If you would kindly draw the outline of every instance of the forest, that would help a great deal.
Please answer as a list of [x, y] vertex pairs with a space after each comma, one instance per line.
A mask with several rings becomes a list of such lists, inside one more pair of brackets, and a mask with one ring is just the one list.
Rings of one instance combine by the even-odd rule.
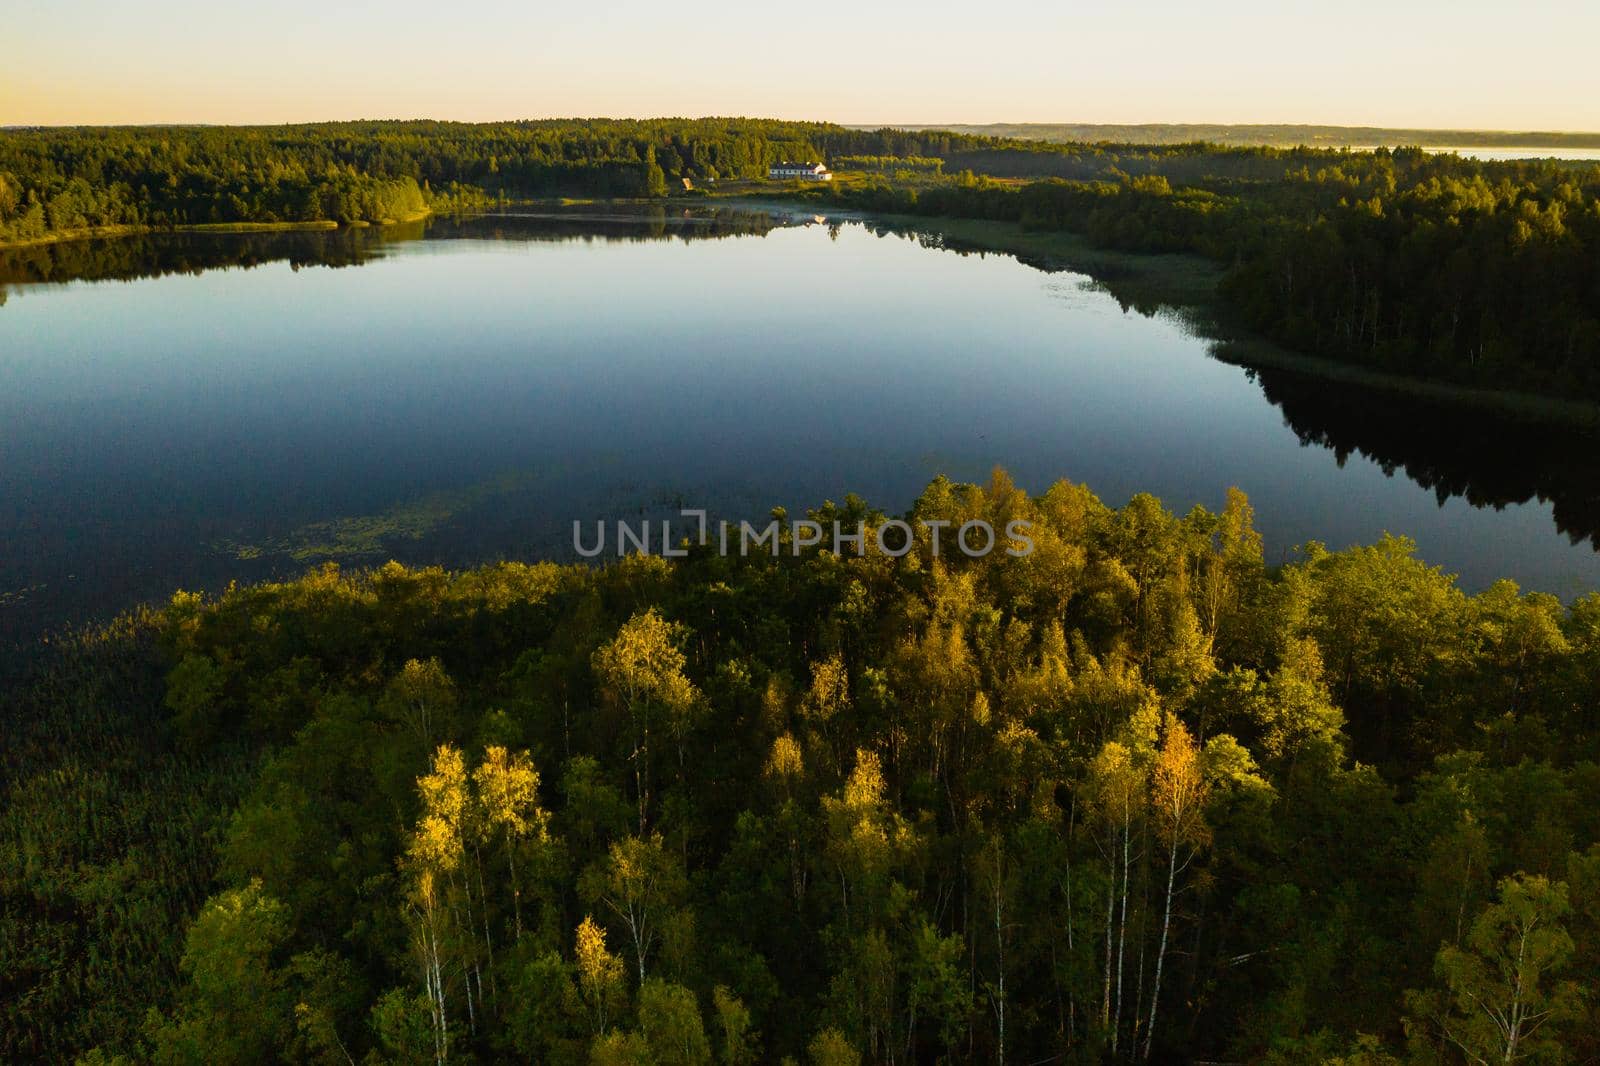
[[[919, 543], [901, 558], [793, 545], [740, 558], [688, 543], [683, 559], [634, 555], [601, 567], [506, 562], [473, 570], [319, 568], [296, 580], [191, 594], [51, 644], [6, 709], [0, 839], [0, 1058], [11, 1061], [214, 1063], [917, 1063], [958, 1062], [1583, 1063], [1600, 1054], [1600, 740], [1600, 593], [1567, 604], [1502, 581], [1470, 596], [1399, 537], [1336, 552], [1308, 543], [1285, 566], [1268, 565], [1244, 494], [1178, 516], [1147, 494], [1115, 509], [1067, 481], [1030, 497], [998, 469], [983, 486], [933, 480], [909, 512]], [[935, 555], [925, 522], [1030, 523], [1032, 554]], [[853, 496], [807, 512], [814, 520], [877, 528], [886, 515]]]
[[0, 132], [0, 244], [111, 226], [162, 227], [235, 223], [354, 222], [406, 217], [425, 206], [475, 206], [501, 196], [660, 196], [677, 179], [764, 178], [768, 164], [783, 158], [821, 158], [833, 154], [922, 155], [907, 148], [993, 145], [993, 139], [934, 135], [864, 133], [824, 124], [745, 119], [555, 120], [492, 124], [429, 122], [357, 122], [275, 127], [56, 128]]

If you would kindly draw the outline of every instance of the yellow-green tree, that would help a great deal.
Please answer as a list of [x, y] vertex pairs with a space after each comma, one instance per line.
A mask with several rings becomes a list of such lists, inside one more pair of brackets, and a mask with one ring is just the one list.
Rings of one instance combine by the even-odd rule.
[[409, 842], [405, 862], [410, 879], [409, 900], [415, 918], [413, 932], [414, 947], [421, 962], [432, 1015], [436, 1060], [441, 1063], [448, 1059], [449, 1041], [446, 977], [450, 917], [448, 895], [450, 882], [461, 866], [464, 852], [462, 824], [467, 808], [467, 776], [461, 751], [446, 743], [435, 751], [430, 772], [417, 781], [423, 809]]
[[649, 959], [669, 919], [681, 904], [687, 885], [678, 856], [664, 847], [662, 836], [658, 833], [645, 838], [629, 837], [611, 844], [606, 859], [585, 874], [583, 889], [588, 897], [603, 901], [623, 924], [630, 938], [635, 959], [638, 981], [643, 985]]
[[1583, 992], [1577, 981], [1558, 979], [1574, 953], [1574, 943], [1563, 922], [1570, 910], [1567, 884], [1536, 875], [1520, 874], [1501, 880], [1498, 898], [1475, 919], [1464, 948], [1445, 944], [1436, 955], [1435, 969], [1444, 989], [1407, 995], [1408, 1007], [1421, 1020], [1411, 1023], [1414, 1036], [1430, 1022], [1444, 1038], [1477, 1066], [1534, 1061], [1558, 1061], [1563, 1047], [1558, 1030], [1580, 1015]]
[[502, 746], [489, 746], [473, 775], [481, 821], [490, 832], [498, 834], [503, 844], [511, 880], [515, 936], [520, 942], [522, 935], [521, 891], [516, 852], [520, 843], [530, 838], [543, 843], [548, 837], [549, 814], [538, 803], [540, 776], [534, 766], [529, 752], [522, 751], [512, 755]]
[[621, 958], [607, 950], [605, 929], [587, 915], [576, 929], [575, 949], [579, 992], [586, 1006], [595, 1034], [603, 1034], [617, 1011], [625, 1000], [626, 992]]
[[1198, 849], [1210, 841], [1210, 833], [1204, 815], [1209, 789], [1199, 749], [1184, 724], [1169, 714], [1164, 739], [1153, 766], [1150, 808], [1158, 840], [1167, 854], [1167, 873], [1160, 939], [1156, 956], [1149, 1015], [1143, 1054], [1149, 1060], [1153, 1045], [1165, 959], [1170, 931], [1177, 876], [1189, 865]]
[[742, 1000], [725, 986], [718, 985], [713, 988], [713, 1004], [720, 1033], [720, 1060], [724, 1066], [748, 1066], [758, 1060], [760, 1053], [760, 1036], [753, 1028], [750, 1012]]
[[1147, 769], [1142, 753], [1117, 740], [1105, 743], [1089, 767], [1086, 789], [1090, 806], [1106, 833], [1103, 846], [1109, 872], [1105, 919], [1105, 952], [1102, 988], [1101, 1025], [1108, 1033], [1113, 1053], [1117, 1049], [1124, 1011], [1123, 998], [1126, 963], [1130, 900], [1132, 894], [1133, 839], [1147, 809]]
[[711, 1052], [694, 992], [684, 986], [652, 977], [641, 986], [638, 1005], [639, 1024], [651, 1051], [651, 1057], [655, 1066], [703, 1066], [712, 1060]]
[[383, 706], [389, 716], [403, 725], [425, 750], [433, 745], [435, 738], [449, 720], [458, 702], [455, 686], [437, 657], [424, 660], [412, 659], [407, 661], [398, 675], [393, 679], [384, 695]]
[[875, 752], [861, 748], [856, 754], [856, 764], [840, 793], [822, 798], [822, 803], [828, 834], [828, 852], [839, 877], [842, 909], [848, 926], [852, 919], [852, 902], [865, 887], [880, 882], [888, 873], [895, 859], [913, 843], [911, 830], [892, 808], [887, 799], [881, 761]]
[[809, 1044], [808, 1051], [812, 1066], [860, 1066], [862, 1059], [860, 1052], [839, 1029], [830, 1027], [819, 1031]]
[[224, 891], [207, 902], [187, 933], [181, 967], [192, 981], [174, 1019], [169, 1021], [152, 1011], [148, 1029], [157, 1063], [251, 1063], [269, 1061], [286, 1042], [292, 1026], [292, 1000], [288, 998], [283, 974], [273, 963], [272, 955], [288, 937], [289, 908], [266, 894], [257, 880], [241, 888]]
[[629, 758], [634, 771], [640, 835], [647, 833], [651, 792], [652, 728], [663, 717], [668, 731], [678, 739], [681, 764], [682, 744], [701, 696], [684, 674], [686, 660], [678, 645], [683, 628], [666, 621], [653, 608], [633, 615], [611, 641], [594, 651], [590, 664], [603, 689], [621, 704], [629, 718], [632, 734], [632, 749]]
[[835, 655], [812, 665], [812, 683], [800, 703], [800, 716], [810, 728], [813, 742], [820, 751], [826, 752], [827, 773], [839, 773], [841, 757], [838, 742], [851, 706], [848, 672], [842, 655]]

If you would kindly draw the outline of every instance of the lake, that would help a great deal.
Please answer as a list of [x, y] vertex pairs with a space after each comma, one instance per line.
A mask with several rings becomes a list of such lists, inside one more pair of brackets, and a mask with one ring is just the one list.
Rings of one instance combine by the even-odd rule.
[[1463, 147], [1427, 147], [1427, 151], [1437, 153], [1455, 153], [1463, 157], [1485, 161], [1505, 161], [1553, 159], [1571, 162], [1591, 162], [1600, 161], [1600, 148], [1586, 147], [1489, 147], [1467, 146]]
[[1373, 540], [1386, 530], [1415, 537], [1422, 555], [1477, 589], [1500, 575], [1568, 598], [1600, 585], [1600, 477], [1592, 438], [1229, 366], [1175, 314], [1139, 314], [1079, 274], [1042, 272], [1003, 255], [962, 254], [858, 220], [819, 223], [728, 209], [526, 211], [379, 231], [224, 235], [173, 234], [20, 249], [0, 257], [0, 636], [15, 639], [185, 589], [297, 572], [320, 561], [466, 564], [504, 557], [571, 556], [571, 522], [636, 518], [698, 505], [737, 519], [859, 493], [887, 511], [902, 512], [935, 474], [980, 481], [999, 463], [1032, 492], [1062, 477], [1086, 483], [1111, 505], [1150, 490], [1180, 513], [1196, 503], [1219, 508], [1230, 484], [1250, 494], [1273, 563], [1311, 537], [1336, 547]]
[[[1424, 151], [1436, 154], [1455, 154], [1467, 159], [1491, 162], [1554, 160], [1573, 164], [1600, 162], [1600, 147], [1572, 146], [1555, 147], [1545, 146], [1456, 146], [1422, 145]], [[1402, 144], [1368, 145], [1341, 145], [1353, 151], [1369, 152], [1379, 147], [1396, 148], [1409, 146]]]

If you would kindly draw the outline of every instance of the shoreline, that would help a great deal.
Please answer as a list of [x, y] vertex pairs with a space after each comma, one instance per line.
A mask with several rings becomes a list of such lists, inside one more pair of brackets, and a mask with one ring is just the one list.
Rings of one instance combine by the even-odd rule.
[[1520, 419], [1552, 420], [1576, 428], [1600, 428], [1600, 402], [1415, 377], [1292, 351], [1256, 334], [1221, 325], [1216, 316], [1216, 285], [1225, 270], [1204, 257], [1183, 253], [1133, 253], [1093, 247], [1084, 236], [1067, 231], [1034, 231], [1013, 222], [871, 212], [845, 208], [841, 215], [859, 220], [884, 222], [892, 228], [938, 234], [954, 242], [946, 245], [952, 251], [1005, 254], [1045, 272], [1074, 272], [1087, 276], [1128, 307], [1163, 306], [1179, 312], [1210, 345], [1213, 359], [1248, 370], [1276, 370], [1430, 402], [1480, 410]]
[[423, 220], [435, 214], [431, 208], [401, 218], [373, 221], [361, 220], [345, 223], [333, 220], [254, 222], [188, 223], [171, 226], [127, 225], [88, 227], [21, 240], [0, 241], [0, 251], [98, 239], [106, 239], [153, 234], [186, 233], [322, 232], [406, 224]]
[[1225, 272], [1219, 264], [1192, 253], [1138, 253], [1095, 247], [1083, 235], [1064, 230], [1030, 230], [1008, 221], [876, 212], [794, 195], [794, 191], [741, 189], [727, 193], [655, 199], [632, 197], [539, 197], [439, 212], [429, 207], [404, 218], [344, 223], [335, 221], [192, 223], [169, 227], [137, 226], [94, 227], [20, 241], [0, 242], [0, 250], [158, 233], [327, 232], [415, 223], [438, 214], [459, 215], [489, 214], [503, 206], [573, 206], [683, 202], [802, 214], [822, 214], [863, 223], [879, 222], [899, 231], [937, 234], [947, 249], [959, 253], [1003, 254], [1044, 272], [1073, 272], [1087, 276], [1125, 306], [1148, 312], [1163, 307], [1179, 313], [1210, 346], [1210, 357], [1246, 370], [1276, 370], [1422, 401], [1475, 409], [1521, 419], [1551, 420], [1573, 427], [1600, 428], [1600, 402], [1403, 375], [1289, 350], [1257, 334], [1222, 325], [1216, 314], [1216, 287]]

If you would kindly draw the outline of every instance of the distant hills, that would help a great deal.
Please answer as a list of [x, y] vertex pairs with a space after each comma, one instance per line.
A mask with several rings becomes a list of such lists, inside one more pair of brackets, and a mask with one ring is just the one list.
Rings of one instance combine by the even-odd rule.
[[[1055, 142], [1099, 142], [1166, 145], [1202, 141], [1222, 144], [1339, 147], [1413, 146], [1432, 147], [1600, 148], [1600, 132], [1520, 131], [1409, 129], [1356, 126], [1288, 125], [1254, 124], [1249, 125], [1156, 123], [1150, 124], [994, 123], [986, 124], [916, 125], [895, 124], [897, 128], [916, 130], [936, 129], [978, 135]], [[851, 128], [872, 129], [880, 127], [864, 125]]]

